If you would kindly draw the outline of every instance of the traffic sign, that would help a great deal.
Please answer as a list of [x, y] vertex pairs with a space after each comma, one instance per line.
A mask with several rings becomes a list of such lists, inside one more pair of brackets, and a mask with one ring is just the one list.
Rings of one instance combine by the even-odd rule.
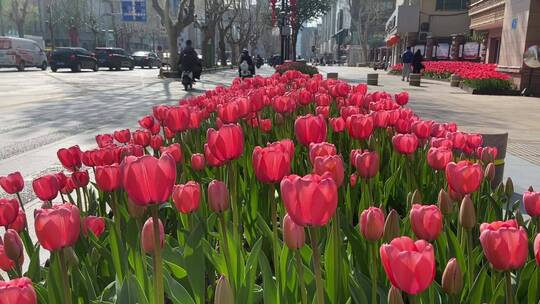
[[147, 15], [146, 0], [124, 0], [121, 2], [122, 6], [122, 21], [129, 22], [147, 22]]

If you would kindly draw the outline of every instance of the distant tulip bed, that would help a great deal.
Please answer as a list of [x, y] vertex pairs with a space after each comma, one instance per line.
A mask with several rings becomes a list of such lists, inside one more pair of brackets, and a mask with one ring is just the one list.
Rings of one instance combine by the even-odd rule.
[[[10, 280], [0, 282], [0, 304], [55, 303], [303, 303], [536, 303], [540, 295], [540, 250], [540, 193], [531, 190], [523, 195], [526, 210], [533, 219], [523, 222], [518, 203], [511, 201], [513, 190], [511, 179], [492, 190], [497, 149], [482, 146], [482, 135], [460, 132], [455, 124], [425, 120], [406, 107], [409, 97], [406, 92], [392, 96], [384, 92], [367, 92], [366, 84], [354, 85], [291, 71], [266, 78], [236, 79], [229, 88], [219, 87], [198, 97], [181, 100], [178, 105], [155, 105], [152, 114], [139, 119], [140, 130], [122, 130], [96, 136], [97, 148], [83, 152], [76, 146], [60, 149], [57, 155], [66, 171], [42, 176], [32, 181], [33, 190], [43, 205], [32, 214], [26, 214], [18, 193], [24, 188], [23, 177], [17, 172], [0, 178], [0, 186], [13, 197], [0, 198], [0, 223], [5, 229], [0, 246], [0, 268], [8, 272]], [[32, 243], [26, 221], [32, 215], [38, 243]], [[47, 262], [39, 259], [43, 249], [51, 253]], [[31, 259], [27, 270], [21, 269], [25, 256]]]
[[[465, 84], [472, 88], [486, 93], [493, 92], [493, 93], [507, 91], [512, 89], [512, 84], [509, 80], [509, 75], [501, 72], [496, 71], [497, 65], [463, 61], [423, 61], [425, 68], [423, 71], [424, 76], [433, 79], [450, 79], [451, 75], [455, 74], [460, 76], [463, 80]], [[403, 67], [402, 64], [391, 66], [391, 73], [400, 75]]]

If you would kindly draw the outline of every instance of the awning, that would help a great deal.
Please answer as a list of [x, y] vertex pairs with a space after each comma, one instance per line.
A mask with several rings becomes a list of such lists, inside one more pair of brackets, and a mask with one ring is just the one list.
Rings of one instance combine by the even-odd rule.
[[393, 35], [389, 36], [386, 40], [387, 46], [392, 46], [400, 42], [400, 36], [396, 34]]

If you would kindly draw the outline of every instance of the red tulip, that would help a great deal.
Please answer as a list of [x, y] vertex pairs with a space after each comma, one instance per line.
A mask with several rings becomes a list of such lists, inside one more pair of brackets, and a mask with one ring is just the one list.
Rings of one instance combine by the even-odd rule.
[[24, 187], [24, 181], [22, 176], [20, 172], [15, 172], [9, 174], [5, 176], [0, 177], [0, 185], [5, 192], [9, 194], [14, 194], [22, 191]]
[[157, 135], [161, 130], [161, 126], [159, 122], [157, 121], [155, 121], [151, 128], [148, 130], [150, 131], [152, 135]]
[[454, 148], [459, 149], [464, 149], [467, 143], [467, 136], [465, 133], [461, 132], [452, 132], [446, 134], [446, 138], [452, 141], [453, 145]]
[[335, 212], [337, 207], [337, 186], [335, 181], [331, 178], [327, 176], [321, 176], [314, 174], [310, 174], [303, 177], [296, 175], [291, 175], [284, 178], [281, 183], [281, 195], [283, 199], [286, 210], [295, 223], [302, 226], [322, 226], [326, 225]]
[[396, 151], [402, 154], [411, 154], [415, 152], [418, 147], [418, 139], [416, 135], [412, 134], [398, 134], [393, 136], [392, 141], [393, 146]]
[[517, 269], [521, 268], [527, 260], [528, 254], [528, 238], [527, 233], [523, 227], [519, 227], [514, 219], [504, 222], [500, 222], [484, 223], [480, 225], [480, 240], [484, 254], [488, 260], [496, 270], [505, 271]]
[[397, 119], [395, 124], [394, 125], [396, 132], [402, 134], [407, 134], [411, 132], [411, 128], [412, 124], [410, 120], [408, 119], [398, 118], [400, 119]]
[[241, 114], [238, 102], [232, 101], [234, 102], [229, 102], [224, 104], [220, 104], [217, 108], [218, 116], [223, 122], [227, 124], [230, 123], [236, 123], [240, 117], [242, 115]]
[[477, 191], [481, 184], [483, 177], [483, 171], [481, 165], [477, 163], [474, 164], [468, 161], [464, 160], [457, 163], [451, 162], [446, 166], [446, 178], [449, 185], [453, 190], [462, 195], [471, 193]]
[[185, 184], [175, 185], [173, 191], [172, 197], [175, 205], [178, 210], [183, 213], [186, 214], [196, 211], [199, 207], [200, 203], [201, 192], [199, 184], [193, 181], [190, 181]]
[[419, 240], [415, 242], [407, 236], [404, 236], [393, 239], [389, 244], [385, 244], [380, 247], [380, 253], [382, 264], [388, 278], [393, 286], [411, 295], [415, 295], [423, 291], [429, 287], [434, 280], [436, 272], [434, 251], [431, 244], [423, 240]]
[[210, 209], [215, 212], [222, 212], [228, 209], [229, 205], [229, 193], [226, 184], [221, 181], [214, 180], [209, 183], [208, 188], [208, 204]]
[[330, 105], [332, 101], [331, 96], [330, 96], [327, 94], [317, 94], [315, 98], [315, 101], [318, 106], [328, 106]]
[[[7, 256], [4, 246], [0, 240], [0, 269], [4, 271], [4, 272], [8, 272], [16, 269], [16, 265], [14, 261]], [[0, 298], [0, 303], [2, 303], [2, 298]], [[0, 284], [4, 281], [0, 280]]]
[[82, 227], [83, 235], [87, 235], [90, 230], [95, 236], [99, 238], [103, 233], [105, 230], [105, 226], [106, 224], [104, 219], [100, 217], [92, 216], [88, 216], [83, 219]]
[[432, 138], [430, 142], [430, 146], [436, 148], [441, 148], [443, 147], [448, 149], [451, 150], [453, 149], [453, 143], [452, 141], [445, 138]]
[[534, 254], [537, 265], [540, 266], [540, 233], [538, 233], [535, 238], [534, 243]]
[[429, 137], [431, 132], [431, 127], [432, 121], [419, 120], [414, 122], [411, 125], [411, 129], [416, 136], [421, 139], [425, 139]]
[[26, 216], [25, 212], [21, 209], [19, 209], [18, 214], [15, 220], [10, 224], [8, 226], [9, 229], [13, 229], [18, 232], [19, 232], [23, 231], [26, 227]]
[[129, 129], [126, 129], [122, 130], [114, 131], [113, 135], [115, 140], [119, 142], [120, 143], [124, 143], [124, 144], [129, 142], [131, 138], [131, 134]]
[[409, 99], [409, 95], [408, 92], [402, 92], [398, 94], [395, 94], [395, 99], [396, 103], [397, 103], [402, 106], [408, 103]]
[[[141, 246], [144, 252], [148, 254], [154, 254], [155, 250], [155, 240], [154, 235], [153, 218], [149, 217], [144, 224], [142, 229], [141, 236]], [[163, 248], [164, 244], [164, 228], [162, 223], [160, 219], [158, 219], [158, 223], [160, 240], [160, 247]]]
[[50, 251], [54, 251], [66, 247], [72, 246], [76, 243], [80, 233], [81, 221], [79, 209], [73, 204], [65, 203], [67, 204], [55, 204], [49, 209], [37, 209], [35, 212], [35, 232], [39, 242], [42, 247]]
[[370, 207], [362, 212], [360, 216], [360, 230], [365, 239], [369, 241], [374, 242], [378, 241], [383, 236], [385, 220], [385, 216], [383, 211], [379, 208], [374, 207]]
[[351, 187], [354, 187], [357, 183], [357, 181], [358, 177], [356, 173], [352, 173], [349, 178], [349, 183]]
[[483, 141], [483, 138], [481, 134], [475, 133], [471, 133], [467, 134], [467, 145], [473, 148], [476, 148], [481, 146]]
[[436, 148], [432, 147], [428, 150], [427, 157], [427, 162], [430, 167], [436, 170], [444, 170], [449, 162], [452, 161], [453, 155], [452, 151], [444, 147], [440, 148]]
[[299, 249], [303, 247], [305, 243], [305, 232], [304, 227], [296, 224], [287, 213], [283, 219], [283, 238], [285, 243], [290, 250], [295, 250]]
[[306, 89], [302, 89], [299, 94], [299, 103], [302, 105], [307, 105], [312, 102], [313, 98], [313, 96], [311, 92]]
[[176, 178], [176, 164], [172, 156], [167, 153], [158, 159], [151, 156], [143, 156], [139, 158], [125, 162], [123, 166], [121, 174], [123, 178], [123, 185], [130, 199], [136, 204], [146, 206], [144, 205], [160, 204], [165, 202], [170, 198]]
[[239, 124], [228, 124], [223, 126], [217, 131], [211, 128], [207, 131], [208, 150], [215, 158], [221, 162], [227, 162], [238, 158], [243, 154], [244, 141], [242, 129]]
[[525, 208], [526, 212], [532, 217], [539, 217], [540, 215], [540, 192], [525, 191], [523, 195], [523, 201]]
[[496, 147], [477, 147], [476, 150], [476, 156], [485, 164], [495, 161], [497, 157], [498, 151]]
[[217, 158], [211, 151], [208, 144], [204, 144], [204, 158], [208, 165], [212, 167], [219, 167], [225, 164], [225, 161]]
[[371, 117], [373, 117], [374, 125], [377, 128], [385, 128], [388, 126], [388, 122], [390, 117], [390, 115], [388, 111], [376, 111], [371, 114]]
[[346, 126], [351, 137], [357, 139], [366, 139], [370, 137], [373, 132], [374, 124], [373, 117], [366, 115], [358, 114], [350, 116], [346, 119]]
[[203, 154], [198, 153], [191, 155], [191, 163], [192, 169], [196, 171], [200, 171], [204, 169], [205, 165], [205, 158]]
[[21, 239], [19, 235], [15, 230], [11, 229], [7, 229], [4, 235], [4, 250], [7, 257], [13, 261], [18, 261], [21, 266], [24, 261], [24, 247]]
[[326, 142], [322, 142], [320, 143], [311, 143], [309, 146], [309, 157], [312, 164], [314, 163], [316, 157], [323, 156], [330, 156], [338, 154], [335, 145]]
[[335, 118], [330, 118], [330, 125], [332, 126], [332, 130], [335, 132], [342, 132], [345, 128], [346, 124], [344, 119], [341, 117], [337, 117]]
[[252, 162], [256, 177], [260, 182], [267, 183], [275, 183], [281, 181], [282, 178], [290, 173], [291, 167], [291, 157], [289, 152], [280, 144], [275, 145], [270, 145], [263, 148], [259, 146], [255, 147], [252, 157]]
[[152, 116], [148, 115], [143, 117], [138, 121], [140, 126], [145, 129], [150, 130], [154, 124], [154, 119]]
[[153, 116], [159, 121], [164, 121], [166, 117], [168, 110], [170, 107], [166, 105], [157, 105], [152, 108], [153, 112]]
[[327, 131], [327, 126], [325, 120], [322, 116], [316, 116], [309, 114], [305, 116], [300, 116], [295, 120], [294, 129], [296, 137], [299, 143], [305, 146], [309, 146], [310, 143], [318, 143], [326, 141]]
[[147, 130], [136, 130], [132, 135], [132, 139], [134, 143], [143, 147], [146, 147], [150, 145], [151, 137], [151, 132]]
[[77, 188], [85, 187], [88, 185], [89, 181], [89, 176], [88, 171], [78, 171], [72, 173], [71, 178]]
[[155, 150], [159, 150], [158, 149], [163, 146], [163, 139], [161, 135], [153, 135], [151, 138], [150, 143], [150, 147]]
[[81, 158], [81, 152], [80, 148], [76, 145], [66, 149], [66, 148], [59, 149], [57, 152], [58, 159], [59, 159], [61, 163], [67, 170], [74, 171], [78, 170], [81, 166], [82, 165]]
[[37, 297], [31, 281], [29, 278], [24, 277], [6, 281], [0, 281], [0, 304], [37, 304]]
[[180, 144], [176, 143], [171, 145], [167, 147], [161, 147], [160, 150], [161, 154], [168, 153], [173, 157], [176, 163], [181, 163], [182, 161], [182, 155], [183, 157], [182, 150]]
[[313, 164], [314, 168], [314, 173], [321, 176], [325, 174], [325, 173], [329, 173], [329, 176], [333, 178], [336, 183], [338, 187], [342, 185], [344, 178], [345, 171], [343, 161], [341, 155], [330, 155], [328, 156], [320, 156], [316, 157]]
[[442, 229], [442, 214], [439, 208], [435, 205], [427, 205], [413, 204], [410, 213], [410, 220], [412, 229], [415, 234], [418, 238], [423, 239], [427, 241], [433, 241], [437, 238], [440, 233]]
[[99, 134], [95, 136], [96, 143], [97, 143], [99, 148], [104, 148], [113, 144], [114, 139], [112, 135], [108, 134]]
[[269, 119], [261, 119], [260, 122], [259, 126], [262, 131], [265, 132], [270, 132], [272, 129], [272, 121]]
[[18, 215], [19, 209], [19, 204], [17, 200], [18, 199], [14, 199], [0, 198], [0, 226], [4, 226], [5, 227], [14, 222]]
[[296, 106], [295, 100], [294, 100], [289, 96], [277, 96], [279, 97], [275, 97], [272, 101], [272, 106], [275, 111], [275, 112], [283, 114], [292, 112], [295, 110]]
[[120, 171], [120, 167], [116, 164], [109, 166], [100, 166], [96, 167], [95, 175], [96, 183], [99, 189], [106, 192], [112, 192], [120, 188], [121, 186]]
[[360, 177], [366, 178], [370, 178], [375, 177], [378, 172], [380, 163], [379, 157], [376, 151], [371, 152], [367, 150], [361, 151], [363, 150], [352, 150], [350, 159], [353, 165], [357, 170]]

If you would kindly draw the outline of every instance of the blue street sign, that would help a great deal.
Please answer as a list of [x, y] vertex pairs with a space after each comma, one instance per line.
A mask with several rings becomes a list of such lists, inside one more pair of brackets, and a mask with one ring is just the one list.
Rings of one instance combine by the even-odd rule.
[[147, 18], [146, 0], [122, 0], [121, 5], [122, 3], [122, 20], [128, 22], [146, 22]]

